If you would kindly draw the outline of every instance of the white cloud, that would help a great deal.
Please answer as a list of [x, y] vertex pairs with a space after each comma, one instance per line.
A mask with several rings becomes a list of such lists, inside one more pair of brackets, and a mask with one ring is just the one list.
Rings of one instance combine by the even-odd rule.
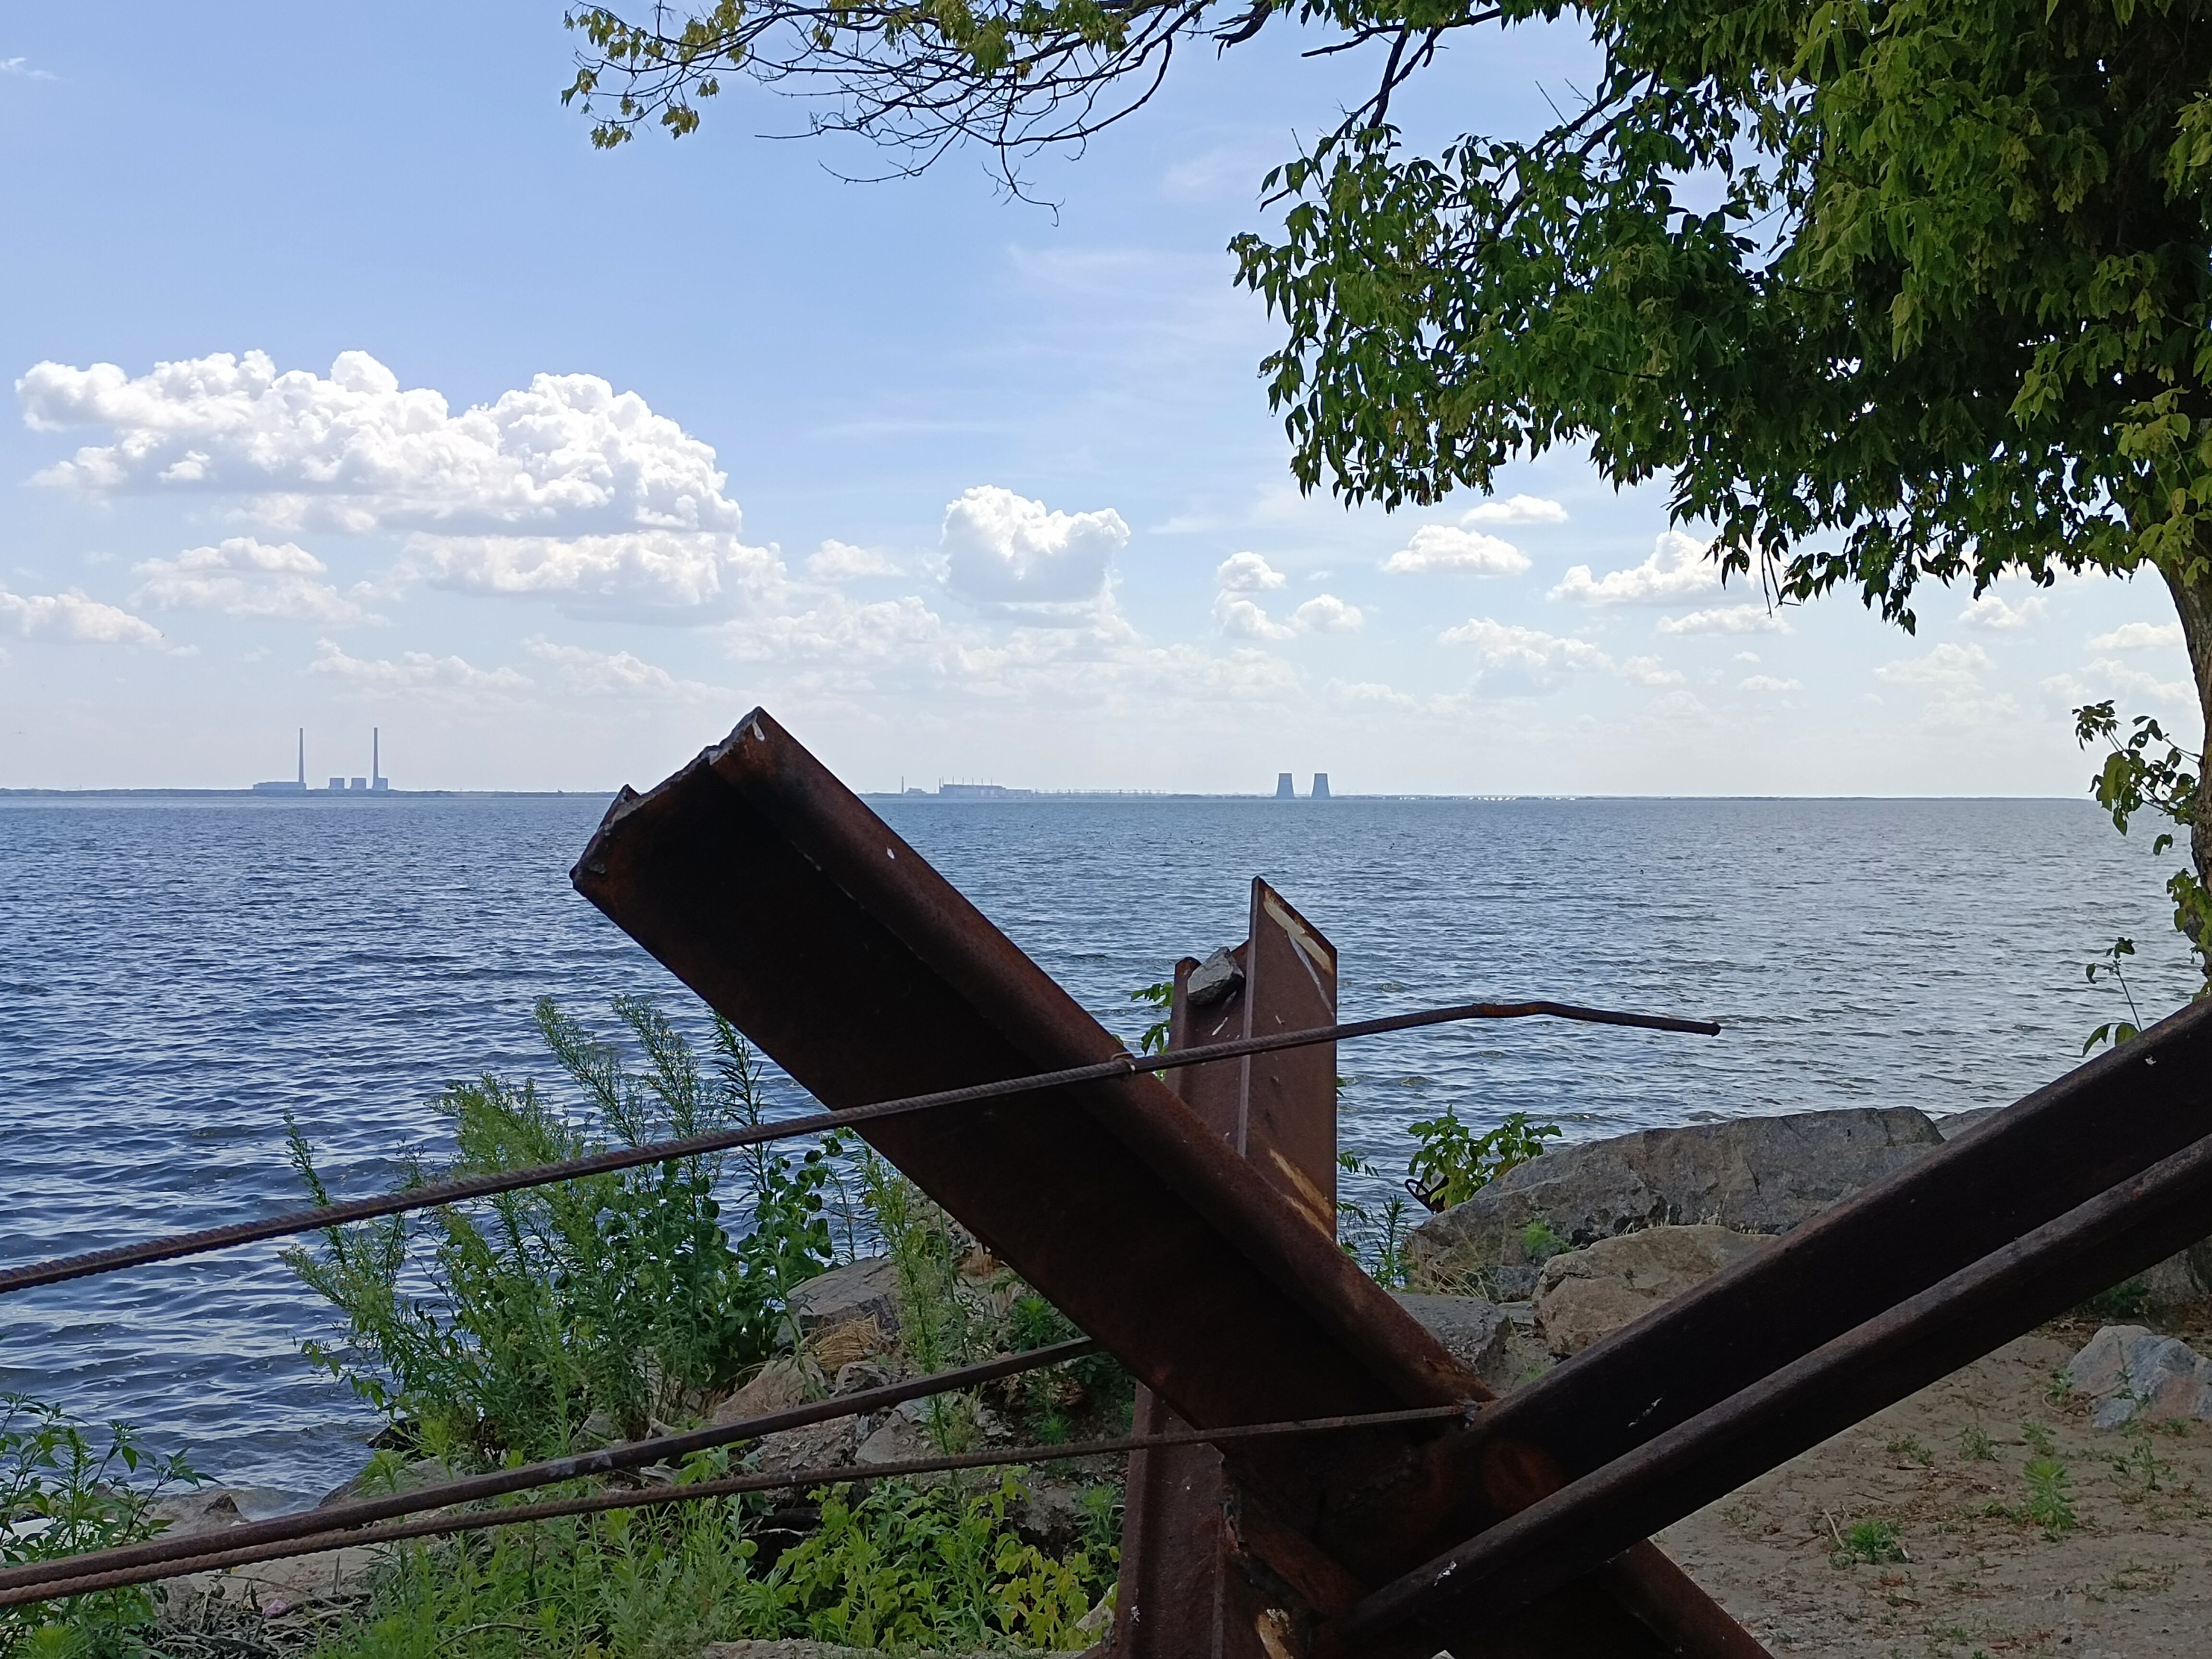
[[1358, 608], [1326, 592], [1304, 602], [1291, 613], [1291, 625], [1299, 631], [1320, 634], [1358, 631], [1364, 624], [1364, 615]]
[[198, 609], [244, 618], [307, 621], [341, 624], [372, 620], [359, 600], [365, 590], [358, 587], [351, 598], [320, 578], [328, 573], [322, 562], [294, 543], [269, 544], [247, 537], [228, 538], [217, 544], [185, 550], [172, 560], [147, 560], [133, 566], [133, 573], [144, 580], [132, 596], [133, 604], [161, 609]]
[[0, 74], [31, 80], [50, 82], [58, 78], [51, 72], [32, 67], [26, 58], [18, 56], [0, 60]]
[[0, 588], [0, 624], [11, 623], [19, 634], [86, 643], [156, 646], [162, 639], [160, 630], [124, 610], [91, 599], [74, 587], [62, 593], [48, 595], [17, 595]]
[[2136, 622], [2126, 623], [2113, 630], [2091, 638], [2087, 642], [2088, 648], [2096, 651], [2122, 651], [2178, 648], [2185, 645], [2182, 626], [2179, 621], [2162, 623]]
[[900, 566], [887, 556], [875, 550], [833, 539], [825, 539], [806, 562], [807, 573], [817, 580], [836, 583], [871, 577], [901, 574]]
[[836, 659], [869, 664], [896, 659], [941, 665], [958, 644], [947, 625], [916, 595], [861, 605], [834, 593], [813, 610], [793, 615], [763, 616], [730, 623], [722, 630], [723, 641], [732, 655], [744, 661], [799, 661]]
[[1112, 508], [1068, 514], [995, 485], [969, 489], [946, 507], [940, 536], [947, 587], [963, 597], [994, 605], [1071, 606], [1093, 601], [1104, 592], [1114, 556], [1130, 538], [1127, 525]]
[[392, 527], [575, 533], [645, 528], [738, 532], [741, 520], [712, 447], [599, 376], [542, 374], [489, 404], [453, 414], [442, 395], [428, 388], [402, 390], [393, 373], [365, 351], [341, 353], [326, 379], [300, 369], [280, 374], [264, 352], [162, 363], [136, 379], [112, 363], [83, 369], [42, 361], [15, 383], [25, 422], [38, 431], [104, 425], [115, 441], [86, 447], [38, 477], [98, 494], [170, 487], [251, 495], [253, 517], [286, 526], [318, 523], [353, 531]]
[[1749, 604], [1698, 611], [1677, 617], [1661, 618], [1656, 630], [1662, 635], [1677, 635], [1707, 634], [1785, 633], [1791, 631], [1779, 613], [1762, 605]]
[[2042, 618], [2047, 602], [2039, 593], [2025, 596], [2017, 605], [2009, 603], [1996, 592], [1988, 592], [1971, 600], [1958, 619], [1962, 625], [1994, 631], [2015, 631], [2027, 628]]
[[1560, 523], [1567, 521], [1569, 516], [1564, 507], [1555, 501], [1517, 494], [1504, 500], [1487, 500], [1462, 514], [1460, 521], [1462, 525]]
[[531, 689], [529, 678], [508, 666], [489, 671], [477, 669], [458, 656], [435, 657], [427, 653], [404, 652], [396, 659], [363, 659], [350, 656], [333, 641], [318, 641], [318, 654], [309, 671], [326, 675], [371, 693], [472, 693], [509, 694]]
[[2199, 705], [2194, 682], [2185, 679], [2162, 681], [2117, 659], [2103, 659], [2087, 664], [2081, 675], [2063, 674], [2043, 681], [2043, 690], [2063, 697], [2070, 707], [2121, 696], [2137, 701], [2149, 701], [2194, 712]]
[[1478, 683], [1482, 690], [1500, 695], [1532, 695], [1553, 689], [1569, 672], [1610, 669], [1613, 663], [1601, 649], [1588, 641], [1478, 617], [1440, 634], [1439, 643], [1472, 647], [1479, 661]]
[[1232, 637], [1282, 641], [1294, 637], [1298, 630], [1293, 626], [1272, 621], [1265, 609], [1253, 600], [1231, 592], [1218, 593], [1212, 612], [1219, 631]]
[[1635, 684], [1653, 687], [1680, 686], [1686, 684], [1686, 677], [1680, 672], [1668, 668], [1660, 659], [1653, 656], [1640, 656], [1625, 660], [1617, 666], [1620, 677]]
[[1740, 663], [1755, 665], [1761, 662], [1761, 659], [1757, 653], [1747, 650], [1734, 653], [1732, 660]]
[[1589, 565], [1572, 567], [1549, 597], [1593, 605], [1666, 605], [1705, 596], [1720, 591], [1719, 572], [1707, 556], [1710, 544], [1672, 529], [1656, 537], [1652, 552], [1641, 564], [1595, 577]]
[[1796, 679], [1784, 679], [1765, 675], [1753, 675], [1739, 682], [1738, 690], [1761, 695], [1780, 695], [1802, 690], [1802, 683]]
[[1217, 568], [1216, 578], [1218, 587], [1224, 592], [1251, 592], [1279, 589], [1285, 585], [1286, 576], [1272, 568], [1262, 556], [1255, 552], [1241, 551], [1230, 556]]
[[773, 550], [750, 547], [720, 534], [657, 530], [565, 538], [528, 536], [416, 536], [408, 544], [409, 559], [403, 574], [445, 589], [482, 597], [554, 599], [569, 611], [647, 618], [689, 619], [728, 609], [738, 599], [767, 597], [780, 589], [785, 571]]
[[1517, 574], [1529, 568], [1530, 560], [1510, 543], [1482, 532], [1448, 526], [1425, 525], [1415, 529], [1407, 545], [1390, 555], [1381, 568], [1388, 574], [1443, 573], [1491, 576]]
[[1955, 691], [1978, 686], [1980, 676], [1992, 665], [1990, 659], [1980, 645], [1945, 642], [1936, 646], [1922, 657], [1893, 660], [1875, 668], [1875, 677], [1888, 684], [1921, 685]]
[[365, 352], [338, 356], [326, 379], [301, 369], [283, 373], [260, 351], [165, 363], [135, 379], [112, 363], [84, 368], [41, 362], [15, 383], [23, 419], [37, 431], [106, 426], [113, 441], [84, 447], [36, 478], [94, 495], [179, 490], [240, 497], [245, 518], [276, 530], [415, 531], [407, 573], [467, 593], [559, 598], [571, 608], [631, 615], [714, 607], [780, 567], [772, 552], [741, 545], [741, 515], [711, 447], [599, 376], [538, 374], [527, 386], [456, 414], [434, 389], [401, 389], [397, 375]]
[[609, 653], [553, 642], [536, 635], [525, 642], [530, 654], [555, 666], [562, 690], [578, 696], [659, 701], [689, 702], [723, 701], [734, 695], [725, 688], [677, 678], [665, 670], [626, 652]]

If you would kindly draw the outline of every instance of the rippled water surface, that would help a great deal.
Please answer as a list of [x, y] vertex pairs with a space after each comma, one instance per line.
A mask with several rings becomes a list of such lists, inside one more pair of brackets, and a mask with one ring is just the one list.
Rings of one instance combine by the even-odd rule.
[[[1938, 1113], [2005, 1102], [2070, 1066], [2090, 1025], [2125, 1010], [2081, 965], [2117, 933], [2137, 939], [2145, 1015], [2176, 1003], [2188, 980], [2163, 918], [2157, 869], [2084, 803], [1963, 801], [1209, 801], [884, 803], [883, 814], [1041, 963], [1124, 1036], [1142, 1026], [1126, 993], [1242, 933], [1247, 879], [1265, 873], [1339, 945], [1346, 1018], [1481, 995], [1547, 996], [1713, 1016], [1729, 1027], [1717, 1040], [1529, 1025], [1411, 1034], [1346, 1048], [1345, 1143], [1386, 1167], [1403, 1164], [1406, 1122], [1448, 1102], [1478, 1123], [1522, 1109], [1554, 1116], [1577, 1137], [1730, 1115], [1903, 1103]], [[436, 1145], [430, 1102], [445, 1081], [488, 1070], [544, 1073], [529, 1006], [543, 992], [585, 1006], [625, 989], [689, 995], [570, 890], [565, 874], [605, 804], [591, 797], [395, 797], [373, 799], [22, 799], [0, 801], [0, 1264], [268, 1213], [301, 1198], [283, 1155], [283, 1115], [293, 1112], [347, 1194], [387, 1185], [404, 1148]], [[328, 1323], [268, 1245], [0, 1300], [0, 1384], [136, 1422], [223, 1480], [313, 1493], [352, 1474], [369, 1425], [349, 1392], [306, 1367], [296, 1344]]]

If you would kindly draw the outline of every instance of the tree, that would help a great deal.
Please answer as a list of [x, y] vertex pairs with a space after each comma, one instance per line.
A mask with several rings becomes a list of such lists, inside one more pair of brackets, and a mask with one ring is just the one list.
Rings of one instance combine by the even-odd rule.
[[[2154, 571], [2173, 596], [2203, 709], [2212, 711], [2212, 32], [2195, 0], [1621, 0], [1474, 6], [1446, 0], [720, 0], [707, 11], [634, 22], [596, 7], [570, 19], [590, 43], [573, 86], [609, 146], [656, 121], [680, 136], [732, 72], [811, 97], [811, 127], [872, 137], [909, 171], [969, 139], [988, 145], [1010, 186], [1038, 146], [1079, 142], [1142, 108], [1182, 46], [1236, 46], [1271, 27], [1304, 28], [1328, 52], [1367, 47], [1381, 58], [1372, 97], [1268, 179], [1284, 211], [1279, 234], [1238, 236], [1239, 281], [1264, 296], [1287, 336], [1261, 368], [1290, 431], [1299, 483], [1391, 507], [1489, 485], [1504, 460], [1577, 441], [1616, 483], [1662, 480], [1676, 520], [1716, 526], [1715, 559], [1786, 601], [1855, 585], [1869, 606], [1911, 631], [1922, 580], [1985, 586], [2008, 572], [2048, 585], [2059, 570]], [[1587, 100], [1531, 141], [1467, 135], [1431, 156], [1410, 153], [1389, 117], [1393, 93], [1457, 36], [1571, 14], [1589, 29], [1605, 65]], [[2173, 879], [2177, 924], [2203, 957], [2212, 939], [2212, 803], [2197, 757], [2102, 705], [2076, 711], [2081, 737], [2112, 747], [2094, 787], [2120, 827], [2147, 805], [2189, 829], [2192, 866]]]

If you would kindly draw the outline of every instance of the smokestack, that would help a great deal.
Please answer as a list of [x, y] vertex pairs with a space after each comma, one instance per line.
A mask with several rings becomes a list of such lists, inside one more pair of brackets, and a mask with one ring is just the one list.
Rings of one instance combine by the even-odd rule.
[[1279, 773], [1274, 798], [1279, 800], [1294, 799], [1295, 796], [1291, 774], [1288, 772]]
[[1316, 773], [1314, 776], [1311, 799], [1321, 800], [1330, 799], [1330, 790], [1328, 773]]
[[297, 781], [300, 788], [303, 790], [307, 787], [304, 759], [304, 728], [299, 728], [298, 743], [298, 764]]
[[372, 788], [378, 787], [378, 781], [380, 778], [380, 730], [373, 726], [372, 738], [372, 763], [371, 783]]

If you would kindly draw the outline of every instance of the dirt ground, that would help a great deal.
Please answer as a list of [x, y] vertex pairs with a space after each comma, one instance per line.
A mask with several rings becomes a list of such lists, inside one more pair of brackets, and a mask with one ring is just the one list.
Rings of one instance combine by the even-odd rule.
[[[2090, 1426], [2085, 1401], [2068, 1399], [2057, 1375], [2097, 1328], [2094, 1323], [2055, 1325], [2011, 1345], [1791, 1462], [1662, 1533], [1657, 1541], [1777, 1654], [1835, 1656], [1837, 1659], [1972, 1659], [2047, 1654], [2074, 1659], [2174, 1659], [2212, 1654], [2212, 1423], [2161, 1424], [2111, 1432]], [[2031, 1518], [2030, 1462], [2037, 1462], [2050, 1526]], [[2168, 1329], [2212, 1353], [2212, 1330], [2197, 1320]], [[2055, 1492], [2075, 1518], [2070, 1527], [2048, 1500]]]

